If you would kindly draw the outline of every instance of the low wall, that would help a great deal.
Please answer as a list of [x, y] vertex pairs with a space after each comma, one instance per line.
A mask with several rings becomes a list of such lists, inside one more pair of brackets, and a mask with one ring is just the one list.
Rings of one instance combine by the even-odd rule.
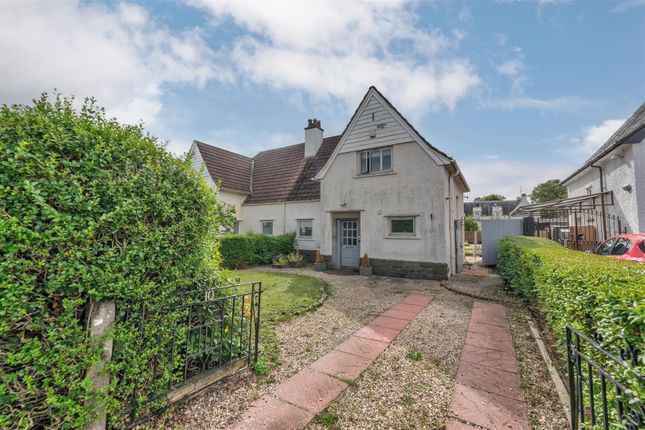
[[399, 277], [417, 279], [444, 280], [448, 279], [449, 275], [449, 269], [447, 264], [443, 263], [420, 262], [370, 258], [370, 263], [373, 268], [373, 274], [375, 275]]

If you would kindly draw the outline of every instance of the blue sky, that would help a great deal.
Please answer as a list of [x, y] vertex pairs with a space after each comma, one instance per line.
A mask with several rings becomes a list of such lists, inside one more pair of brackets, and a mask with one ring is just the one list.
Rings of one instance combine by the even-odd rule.
[[512, 198], [547, 179], [564, 177], [580, 164], [645, 100], [645, 5], [643, 0], [606, 2], [538, 1], [383, 3], [231, 3], [191, 0], [183, 2], [138, 2], [0, 3], [0, 103], [28, 102], [42, 92], [56, 88], [66, 95], [95, 96], [110, 114], [127, 123], [143, 120], [148, 131], [169, 142], [168, 149], [179, 154], [186, 151], [194, 138], [249, 155], [264, 149], [301, 142], [307, 118], [320, 118], [326, 135], [341, 133], [370, 84], [378, 87], [428, 140], [458, 160], [472, 188], [471, 198], [494, 191]]

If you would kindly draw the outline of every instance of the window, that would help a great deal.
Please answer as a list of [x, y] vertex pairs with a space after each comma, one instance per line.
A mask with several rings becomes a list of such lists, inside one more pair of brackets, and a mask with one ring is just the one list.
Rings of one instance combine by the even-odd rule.
[[617, 239], [616, 243], [613, 248], [611, 252], [611, 255], [623, 255], [627, 252], [628, 252], [632, 245], [630, 240], [622, 237]]
[[392, 170], [392, 148], [387, 148], [383, 149], [379, 149], [360, 152], [360, 173], [365, 174], [390, 171]]
[[492, 218], [495, 219], [501, 219], [503, 216], [503, 208], [500, 206], [494, 206], [493, 209], [493, 214]]
[[638, 245], [638, 247], [644, 254], [645, 252], [645, 241], [641, 241]]
[[262, 227], [262, 233], [266, 235], [273, 235], [273, 221], [261, 221]]
[[390, 235], [397, 236], [415, 236], [415, 219], [412, 217], [407, 217], [405, 218], [402, 217], [398, 218], [390, 218]]
[[473, 210], [474, 218], [478, 220], [482, 219], [481, 218], [481, 207], [475, 207]]
[[311, 219], [302, 219], [297, 221], [298, 223], [298, 236], [304, 238], [311, 238], [313, 235], [313, 220]]
[[605, 242], [598, 248], [597, 253], [600, 255], [610, 255], [612, 247], [613, 247], [615, 240], [616, 239], [610, 239]]

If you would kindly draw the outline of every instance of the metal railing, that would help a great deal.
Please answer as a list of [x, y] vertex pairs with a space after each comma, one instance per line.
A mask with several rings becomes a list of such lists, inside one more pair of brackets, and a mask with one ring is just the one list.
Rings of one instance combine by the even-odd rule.
[[637, 372], [639, 348], [627, 342], [619, 350], [620, 358], [610, 352], [613, 342], [602, 345], [602, 339], [599, 335], [592, 339], [569, 326], [566, 326], [566, 337], [571, 417], [571, 428], [574, 430], [586, 428], [624, 428], [630, 430], [643, 429], [645, 412], [641, 396], [645, 391], [645, 378]]
[[133, 362], [143, 366], [136, 378], [117, 373], [118, 384], [129, 384], [131, 393], [129, 404], [123, 408], [122, 422], [129, 428], [140, 424], [169, 405], [206, 388], [224, 377], [229, 377], [249, 367], [257, 358], [259, 345], [260, 311], [262, 288], [260, 281], [246, 284], [241, 284], [179, 292], [168, 296], [140, 302], [117, 309], [117, 324], [128, 329], [121, 332], [136, 334], [125, 342], [115, 343], [114, 359], [124, 363]]

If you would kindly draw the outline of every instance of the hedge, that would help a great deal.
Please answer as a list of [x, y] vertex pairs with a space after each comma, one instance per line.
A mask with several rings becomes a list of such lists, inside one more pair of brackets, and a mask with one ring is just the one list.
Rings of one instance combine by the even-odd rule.
[[[144, 132], [141, 126], [124, 126], [111, 119], [91, 100], [86, 100], [80, 110], [74, 109], [74, 100], [44, 95], [31, 105], [0, 106], [0, 336], [0, 428], [15, 429], [40, 428], [82, 428], [92, 419], [92, 412], [83, 404], [87, 398], [104, 398], [113, 418], [112, 425], [119, 426], [118, 415], [132, 395], [132, 385], [120, 384], [114, 377], [107, 392], [94, 392], [84, 374], [90, 363], [99, 356], [100, 350], [88, 341], [86, 334], [87, 314], [92, 303], [104, 300], [115, 300], [118, 308], [131, 301], [160, 297], [173, 292], [210, 284], [220, 278], [216, 238], [225, 216], [213, 193], [201, 176], [192, 170], [187, 159], [181, 160], [169, 154], [157, 140]], [[127, 338], [137, 338], [137, 333], [117, 328], [113, 333], [115, 344], [121, 345], [109, 366], [128, 380], [144, 386], [152, 368], [150, 358], [155, 352], [127, 349]]]
[[224, 236], [220, 239], [220, 243], [219, 247], [223, 264], [227, 268], [238, 268], [246, 265], [261, 264], [269, 264], [275, 256], [292, 252], [295, 248], [294, 244], [295, 238], [295, 234], [288, 234], [273, 236], [258, 234], [249, 234], [245, 235], [233, 234]]
[[[588, 335], [600, 334], [606, 342], [624, 339], [638, 348], [645, 344], [645, 265], [567, 249], [548, 239], [529, 237], [505, 237], [500, 240], [498, 270], [507, 280], [511, 288], [521, 296], [538, 304], [543, 311], [564, 346], [565, 326], [570, 325]], [[643, 375], [645, 354], [641, 354], [637, 370]], [[642, 385], [636, 381], [635, 386]]]

